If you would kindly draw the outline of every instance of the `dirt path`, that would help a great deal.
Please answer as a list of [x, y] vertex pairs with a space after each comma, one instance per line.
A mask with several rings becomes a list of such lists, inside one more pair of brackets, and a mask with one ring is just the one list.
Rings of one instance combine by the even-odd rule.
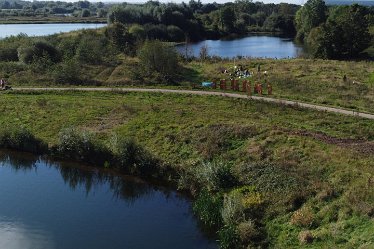
[[84, 88], [44, 88], [20, 88], [13, 88], [13, 90], [19, 91], [23, 90], [32, 91], [67, 91], [71, 90], [82, 91], [112, 91], [135, 92], [147, 92], [164, 93], [187, 94], [199, 95], [218, 96], [246, 99], [250, 99], [280, 104], [283, 105], [298, 106], [298, 107], [311, 109], [347, 115], [365, 118], [374, 120], [374, 114], [371, 114], [331, 107], [322, 106], [318, 105], [305, 103], [296, 101], [277, 99], [268, 97], [254, 96], [248, 96], [243, 94], [231, 93], [217, 92], [209, 91], [181, 90], [159, 89], [133, 88], [100, 88], [96, 87]]

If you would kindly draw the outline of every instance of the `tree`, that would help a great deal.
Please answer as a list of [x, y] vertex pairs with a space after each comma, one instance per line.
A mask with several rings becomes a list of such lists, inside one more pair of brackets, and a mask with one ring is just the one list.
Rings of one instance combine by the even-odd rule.
[[329, 59], [348, 59], [358, 57], [362, 51], [368, 47], [371, 39], [368, 29], [368, 22], [365, 16], [366, 12], [364, 7], [357, 5], [353, 5], [349, 6], [340, 6], [334, 9], [330, 15], [326, 23], [312, 29], [309, 34], [306, 43], [311, 55], [314, 57]]
[[126, 54], [133, 54], [134, 52], [135, 43], [135, 39], [133, 35], [129, 33], [127, 27], [120, 23], [115, 23], [113, 24], [108, 26], [105, 30], [105, 35], [111, 42], [115, 47]]
[[84, 9], [81, 14], [81, 17], [89, 17], [91, 15], [89, 10], [88, 9]]
[[309, 0], [304, 6], [297, 11], [295, 19], [297, 31], [297, 39], [301, 41], [308, 37], [309, 32], [314, 28], [318, 26], [326, 21], [326, 16], [327, 8], [323, 0]]
[[221, 27], [224, 31], [228, 32], [232, 32], [234, 28], [235, 16], [234, 10], [230, 6], [226, 6], [222, 8], [220, 14]]
[[147, 76], [156, 75], [160, 76], [160, 79], [165, 80], [169, 82], [173, 81], [173, 77], [177, 74], [178, 68], [178, 57], [177, 53], [174, 48], [175, 47], [168, 46], [161, 42], [157, 40], [152, 41], [148, 40], [144, 44], [138, 53], [139, 60]]
[[31, 44], [27, 44], [23, 45], [18, 48], [18, 57], [20, 61], [29, 64], [33, 62], [33, 60], [35, 60], [42, 57], [49, 57], [50, 60], [55, 63], [56, 62], [60, 61], [60, 54], [58, 50], [55, 47], [48, 43], [44, 41], [36, 41]]

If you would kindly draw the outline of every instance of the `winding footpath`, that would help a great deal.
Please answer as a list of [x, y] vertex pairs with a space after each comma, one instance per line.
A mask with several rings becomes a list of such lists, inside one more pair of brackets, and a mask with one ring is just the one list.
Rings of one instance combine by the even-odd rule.
[[318, 105], [289, 100], [285, 100], [267, 97], [257, 96], [248, 96], [244, 94], [232, 93], [209, 91], [187, 90], [156, 89], [138, 88], [104, 88], [100, 87], [76, 88], [58, 88], [54, 87], [42, 88], [30, 88], [21, 87], [17, 88], [13, 88], [13, 90], [18, 91], [102, 91], [109, 92], [107, 91], [136, 92], [144, 92], [163, 93], [186, 94], [197, 95], [218, 96], [245, 99], [249, 99], [267, 102], [279, 104], [283, 105], [296, 106], [303, 108], [312, 109], [316, 110], [347, 115], [364, 118], [370, 119], [374, 120], [374, 114], [359, 112], [352, 110], [348, 110], [337, 108]]

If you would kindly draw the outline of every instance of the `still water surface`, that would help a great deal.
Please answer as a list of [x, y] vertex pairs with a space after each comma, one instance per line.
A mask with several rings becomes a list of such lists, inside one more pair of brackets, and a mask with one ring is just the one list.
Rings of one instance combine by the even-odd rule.
[[99, 249], [108, 248], [113, 249], [120, 248], [143, 249], [147, 248], [158, 249], [179, 248], [214, 249], [218, 247], [213, 239], [207, 238], [199, 228], [196, 219], [192, 216], [189, 201], [175, 192], [159, 187], [153, 186], [137, 179], [105, 173], [104, 172], [70, 164], [64, 165], [54, 162], [49, 162], [27, 155], [23, 155], [6, 152], [0, 152], [0, 248], [13, 249], [61, 249], [82, 248]]
[[246, 37], [230, 40], [207, 40], [196, 43], [177, 45], [176, 47], [179, 52], [184, 55], [199, 57], [199, 53], [202, 47], [206, 46], [208, 50], [208, 54], [211, 56], [218, 56], [228, 58], [239, 56], [249, 57], [274, 58], [295, 58], [303, 53], [303, 48], [295, 44], [291, 38], [283, 38], [278, 36], [260, 35], [254, 35]]
[[61, 23], [59, 24], [0, 24], [0, 38], [7, 37], [13, 35], [13, 36], [17, 35], [21, 33], [27, 34], [29, 36], [42, 36], [49, 35], [62, 32], [68, 32], [81, 29], [91, 29], [98, 28], [106, 26], [106, 24], [102, 24], [80, 23]]

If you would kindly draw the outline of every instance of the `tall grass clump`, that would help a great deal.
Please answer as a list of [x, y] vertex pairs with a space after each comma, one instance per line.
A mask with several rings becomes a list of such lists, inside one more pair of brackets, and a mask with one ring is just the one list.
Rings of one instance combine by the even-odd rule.
[[218, 193], [214, 194], [207, 191], [208, 190], [202, 190], [198, 196], [193, 205], [193, 210], [194, 212], [204, 224], [210, 227], [214, 228], [218, 228], [222, 226], [223, 222], [221, 214], [221, 211], [223, 207], [223, 198], [222, 194]]
[[1, 148], [18, 150], [27, 152], [36, 153], [43, 153], [47, 151], [48, 147], [46, 143], [39, 139], [34, 136], [31, 132], [26, 129], [22, 127], [7, 127], [0, 130], [0, 146]]
[[104, 145], [94, 138], [92, 134], [88, 132], [84, 131], [80, 131], [74, 128], [68, 128], [61, 131], [59, 135], [59, 140], [57, 145], [52, 148], [52, 152], [53, 156], [64, 159], [68, 159], [81, 162], [102, 166], [107, 165], [112, 161], [112, 157], [110, 152]]
[[231, 170], [231, 165], [227, 162], [216, 160], [218, 161], [210, 161], [201, 163], [195, 166], [189, 168], [184, 171], [181, 175], [179, 182], [179, 187], [183, 189], [189, 189], [192, 193], [196, 190], [204, 188], [210, 191], [218, 191], [224, 189], [229, 189], [237, 184], [237, 180]]

